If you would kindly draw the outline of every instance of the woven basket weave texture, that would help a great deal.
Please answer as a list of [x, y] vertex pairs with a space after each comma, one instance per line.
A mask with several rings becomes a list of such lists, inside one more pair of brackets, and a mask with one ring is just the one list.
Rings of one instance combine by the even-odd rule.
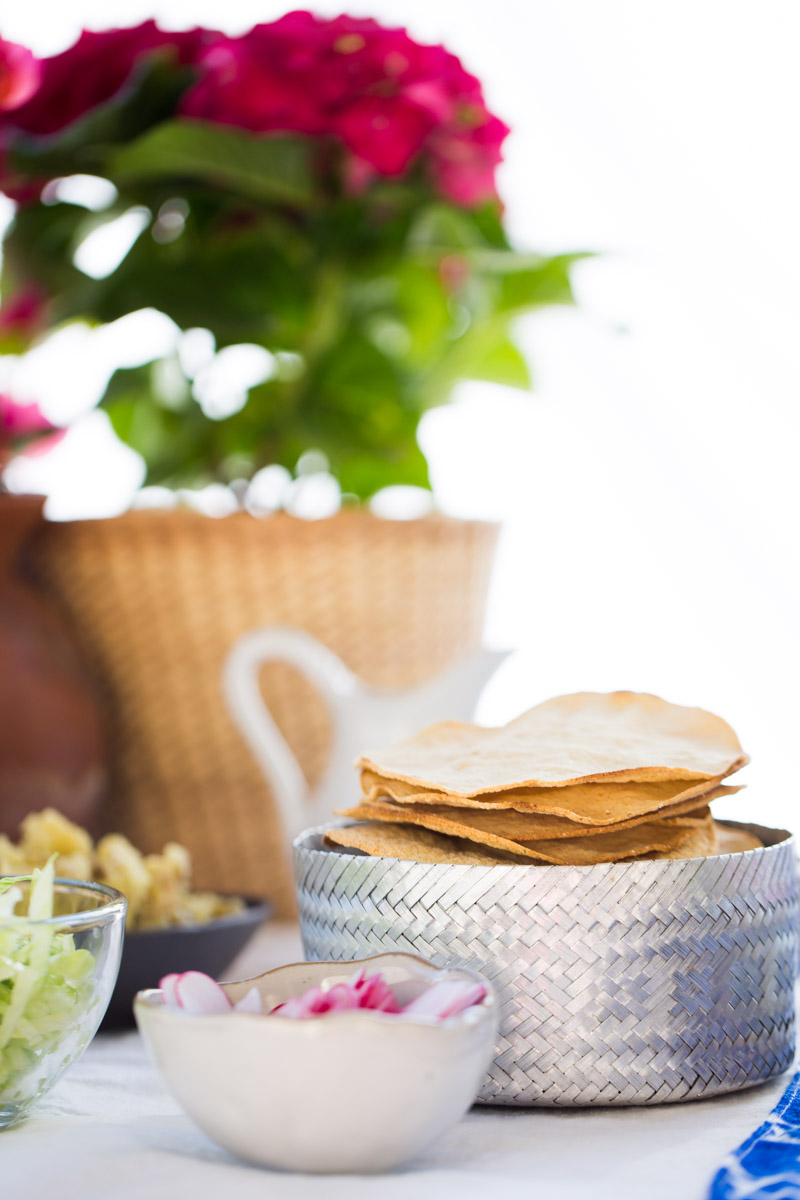
[[319, 829], [308, 831], [295, 842], [295, 866], [305, 955], [308, 959], [347, 961], [390, 951], [408, 951], [441, 965], [465, 966], [489, 977], [501, 994], [500, 1032], [495, 1059], [478, 1098], [487, 1103], [528, 1106], [651, 1104], [710, 1096], [759, 1083], [787, 1069], [794, 1055], [794, 985], [798, 948], [798, 886], [794, 844], [788, 835], [760, 830], [765, 839], [782, 835], [783, 840], [762, 850], [702, 859], [603, 864], [587, 867], [422, 864], [324, 849]]
[[[260, 520], [244, 513], [216, 520], [188, 510], [139, 510], [108, 520], [50, 524], [32, 549], [32, 568], [65, 609], [105, 699], [112, 753], [112, 783], [103, 825], [122, 831], [144, 850], [155, 851], [171, 838], [192, 850], [197, 886], [269, 896], [283, 914], [295, 908], [289, 853], [282, 843], [276, 810], [264, 779], [224, 709], [219, 687], [224, 657], [240, 634], [274, 622], [303, 628], [324, 643], [369, 684], [403, 687], [422, 682], [480, 643], [497, 527], [436, 517], [407, 522], [382, 521], [361, 510], [310, 523], [282, 515]], [[264, 667], [261, 687], [270, 710], [312, 784], [324, 766], [330, 729], [324, 706], [309, 684], [290, 668], [277, 664]]]

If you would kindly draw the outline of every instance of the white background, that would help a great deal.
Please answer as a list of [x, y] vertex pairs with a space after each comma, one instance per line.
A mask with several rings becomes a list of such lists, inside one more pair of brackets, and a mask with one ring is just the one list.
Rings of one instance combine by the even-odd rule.
[[[533, 319], [519, 331], [536, 364], [535, 396], [479, 385], [465, 386], [454, 405], [426, 417], [422, 432], [441, 506], [455, 514], [503, 518], [506, 524], [489, 614], [488, 641], [520, 650], [488, 692], [480, 715], [498, 721], [549, 695], [575, 690], [642, 689], [713, 709], [732, 721], [754, 761], [747, 773], [751, 790], [727, 804], [729, 814], [793, 824], [797, 805], [793, 768], [798, 739], [798, 349], [800, 261], [800, 71], [800, 6], [793, 0], [601, 0], [350, 0], [346, 10], [405, 25], [422, 40], [443, 41], [484, 81], [489, 103], [513, 128], [500, 181], [513, 234], [521, 247], [545, 250], [592, 249], [600, 256], [575, 272], [581, 311], [554, 311]], [[45, 54], [65, 48], [83, 25], [98, 28], [157, 16], [166, 25], [206, 24], [235, 32], [285, 11], [280, 4], [250, 0], [28, 0], [1, 13], [2, 34]], [[77, 489], [79, 473], [112, 508], [136, 481], [137, 465], [105, 454], [74, 465], [84, 452], [76, 436], [35, 472], [49, 471], [63, 512], [90, 504]], [[51, 412], [64, 407], [82, 382], [50, 370]], [[315, 11], [334, 14], [341, 5], [317, 0]]]

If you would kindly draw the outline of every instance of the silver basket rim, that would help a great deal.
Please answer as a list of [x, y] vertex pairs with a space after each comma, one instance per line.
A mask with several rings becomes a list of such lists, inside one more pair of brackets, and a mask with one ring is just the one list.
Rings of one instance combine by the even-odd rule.
[[427, 865], [432, 871], [441, 868], [449, 870], [460, 864], [472, 872], [488, 872], [500, 869], [517, 875], [534, 870], [541, 879], [541, 872], [560, 873], [568, 872], [597, 873], [608, 870], [629, 872], [634, 880], [637, 873], [660, 868], [667, 874], [681, 871], [686, 862], [712, 859], [745, 860], [749, 855], [762, 856], [783, 851], [787, 848], [794, 849], [795, 837], [789, 830], [719, 818], [717, 823], [753, 834], [765, 843], [760, 847], [699, 858], [620, 860], [590, 864], [551, 864], [545, 863], [517, 864], [513, 863], [479, 864], [433, 863], [421, 864], [416, 860], [408, 860], [376, 855], [368, 855], [362, 851], [345, 847], [334, 848], [322, 845], [322, 839], [327, 829], [347, 827], [364, 823], [350, 819], [334, 818], [324, 823], [302, 831], [292, 842], [294, 852], [324, 856], [343, 855], [353, 858], [377, 858], [387, 862], [409, 861], [418, 865]]

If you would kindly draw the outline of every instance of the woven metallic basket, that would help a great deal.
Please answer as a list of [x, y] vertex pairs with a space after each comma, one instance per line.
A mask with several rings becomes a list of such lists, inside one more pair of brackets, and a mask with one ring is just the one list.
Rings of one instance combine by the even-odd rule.
[[798, 953], [798, 885], [794, 843], [786, 832], [742, 825], [762, 838], [766, 848], [709, 858], [604, 864], [587, 867], [420, 864], [322, 847], [322, 828], [307, 831], [295, 842], [295, 865], [304, 948], [308, 959], [345, 961], [391, 950], [410, 951], [438, 963], [464, 966], [484, 973], [501, 992], [501, 1025], [496, 1057], [478, 1098], [485, 1103], [523, 1106], [649, 1104], [705, 1097], [752, 1086], [786, 1070], [794, 1054], [794, 983]]

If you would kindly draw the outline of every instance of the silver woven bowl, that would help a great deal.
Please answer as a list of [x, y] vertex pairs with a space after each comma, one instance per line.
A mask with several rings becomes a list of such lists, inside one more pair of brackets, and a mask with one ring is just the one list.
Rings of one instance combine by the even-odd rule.
[[502, 998], [497, 1055], [478, 1097], [483, 1103], [525, 1106], [651, 1104], [705, 1097], [749, 1087], [783, 1072], [794, 1055], [794, 983], [798, 951], [798, 884], [794, 842], [787, 832], [746, 825], [766, 843], [763, 849], [709, 858], [606, 864], [584, 867], [421, 864], [323, 847], [322, 834], [330, 825], [306, 831], [295, 841], [295, 867], [305, 957], [345, 961], [387, 951], [410, 951], [438, 964], [468, 967], [491, 979]]

